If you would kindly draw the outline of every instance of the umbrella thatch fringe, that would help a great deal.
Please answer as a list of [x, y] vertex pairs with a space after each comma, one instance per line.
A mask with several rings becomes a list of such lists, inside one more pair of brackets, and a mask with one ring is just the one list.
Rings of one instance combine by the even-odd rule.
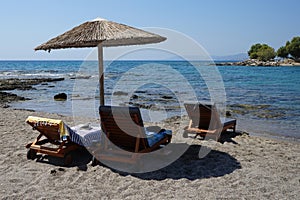
[[158, 43], [162, 41], [166, 40], [166, 38], [149, 32], [126, 25], [117, 23], [111, 21], [103, 20], [96, 20], [94, 21], [89, 21], [82, 24], [48, 41], [47, 42], [36, 47], [35, 50], [46, 50], [66, 48], [87, 47], [95, 47], [101, 42], [104, 47], [113, 46], [135, 45], [139, 44]]

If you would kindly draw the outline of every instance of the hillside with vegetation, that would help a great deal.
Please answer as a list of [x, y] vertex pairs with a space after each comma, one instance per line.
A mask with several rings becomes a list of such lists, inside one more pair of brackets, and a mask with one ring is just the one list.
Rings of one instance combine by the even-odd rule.
[[247, 52], [250, 59], [243, 61], [239, 62], [225, 63], [219, 63], [216, 65], [227, 65], [250, 66], [300, 66], [300, 36], [295, 37], [291, 39], [293, 40], [286, 42], [285, 46], [281, 46], [277, 51], [272, 47], [266, 44], [257, 43], [251, 46], [249, 51]]
[[268, 61], [273, 60], [276, 56], [279, 58], [286, 59], [288, 58], [294, 60], [295, 62], [299, 62], [300, 60], [300, 37], [294, 37], [291, 41], [287, 41], [285, 46], [281, 46], [275, 53], [275, 49], [266, 44], [262, 44], [258, 43], [251, 46], [250, 50], [248, 52], [250, 59], [256, 59], [260, 61]]

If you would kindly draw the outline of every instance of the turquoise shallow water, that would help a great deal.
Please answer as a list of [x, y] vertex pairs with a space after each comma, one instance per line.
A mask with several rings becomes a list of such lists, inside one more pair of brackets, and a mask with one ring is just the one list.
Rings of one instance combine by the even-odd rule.
[[[131, 104], [141, 106], [144, 110], [144, 118], [149, 121], [157, 121], [170, 116], [185, 114], [180, 106], [183, 101], [208, 100], [222, 99], [234, 117], [238, 118], [238, 129], [247, 131], [254, 134], [271, 135], [278, 137], [289, 137], [295, 139], [300, 139], [300, 79], [300, 67], [274, 67], [210, 66], [211, 63], [201, 62], [190, 63], [183, 61], [115, 61], [113, 62], [105, 62], [105, 92], [107, 104], [127, 105]], [[64, 77], [65, 81], [34, 86], [37, 90], [23, 91], [16, 90], [12, 92], [32, 99], [28, 101], [15, 103], [10, 106], [18, 108], [32, 109], [40, 111], [52, 112], [69, 115], [78, 115], [92, 117], [97, 115], [99, 95], [98, 86], [98, 71], [97, 62], [93, 61], [84, 62], [80, 61], [0, 61], [0, 78], [28, 78], [51, 77]], [[61, 92], [68, 93], [68, 100], [64, 102], [53, 101], [53, 96]]]

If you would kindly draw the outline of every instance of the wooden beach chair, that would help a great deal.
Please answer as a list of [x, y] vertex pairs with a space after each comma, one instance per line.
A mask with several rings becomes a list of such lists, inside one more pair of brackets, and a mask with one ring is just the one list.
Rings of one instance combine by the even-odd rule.
[[70, 152], [79, 148], [81, 148], [81, 146], [71, 141], [69, 136], [66, 133], [68, 132], [67, 127], [63, 122], [64, 121], [59, 120], [44, 118], [29, 116], [26, 121], [27, 123], [33, 127], [33, 130], [37, 130], [40, 133], [37, 138], [33, 142], [26, 145], [26, 148], [29, 148], [27, 155], [27, 159], [35, 159], [38, 152], [39, 153], [49, 155], [51, 156], [64, 158], [64, 165], [68, 165], [72, 163], [72, 157]]
[[[120, 162], [129, 163], [136, 163], [140, 157], [145, 153], [154, 151], [158, 149], [163, 145], [166, 145], [171, 142], [172, 132], [169, 130], [165, 130], [163, 129], [154, 133], [150, 135], [146, 133], [140, 111], [138, 107], [129, 107], [107, 106], [100, 106], [99, 110], [100, 114], [101, 122], [101, 127], [105, 137], [102, 138], [102, 147], [97, 156], [98, 159], [103, 160]], [[100, 161], [96, 161], [96, 163]]]
[[236, 119], [226, 119], [221, 121], [215, 105], [215, 104], [203, 102], [199, 102], [195, 103], [185, 103], [185, 108], [190, 119], [189, 125], [186, 129], [187, 132], [196, 134], [195, 139], [199, 134], [199, 136], [204, 137], [208, 134], [216, 137], [217, 142], [218, 141], [222, 133], [226, 132], [229, 128], [230, 129], [234, 132], [236, 131]]

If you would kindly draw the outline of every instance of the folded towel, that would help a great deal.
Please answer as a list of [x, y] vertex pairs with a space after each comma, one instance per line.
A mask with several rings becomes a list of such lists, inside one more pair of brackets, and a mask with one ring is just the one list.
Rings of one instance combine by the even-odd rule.
[[66, 140], [67, 136], [69, 136], [69, 132], [67, 128], [67, 125], [61, 120], [52, 119], [48, 118], [44, 118], [32, 116], [29, 116], [26, 120], [26, 122], [30, 122], [35, 124], [35, 126], [59, 126], [58, 131], [62, 140]]
[[72, 141], [83, 146], [88, 147], [92, 145], [94, 143], [100, 143], [101, 137], [101, 131], [100, 126], [97, 126], [89, 124], [82, 124], [69, 128], [70, 136], [71, 141]]
[[52, 119], [48, 118], [43, 118], [39, 117], [29, 116], [26, 120], [26, 122], [29, 122], [35, 125], [33, 126], [58, 126], [58, 132], [60, 135], [61, 140], [63, 141], [67, 140], [67, 137], [69, 137], [71, 141], [82, 146], [89, 146], [94, 142], [100, 142], [101, 135], [101, 131], [99, 126], [93, 126], [88, 123], [89, 124], [83, 124], [75, 126], [71, 128], [67, 125], [61, 120]]
[[151, 147], [162, 139], [167, 135], [172, 135], [172, 131], [170, 130], [161, 129], [158, 133], [149, 131], [148, 132], [146, 128], [145, 130], [145, 134], [146, 133], [149, 146]]

